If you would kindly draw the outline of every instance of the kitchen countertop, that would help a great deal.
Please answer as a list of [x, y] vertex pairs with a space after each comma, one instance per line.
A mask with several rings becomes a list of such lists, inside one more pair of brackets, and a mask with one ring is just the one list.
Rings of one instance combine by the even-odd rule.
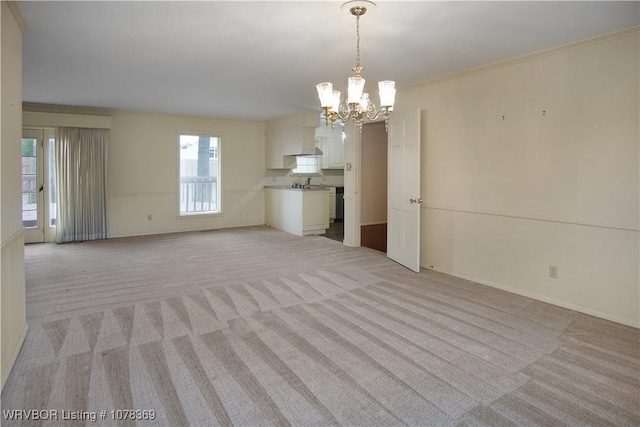
[[287, 185], [267, 185], [263, 187], [265, 188], [278, 189], [284, 190], [299, 191], [328, 191], [329, 187], [328, 186], [316, 185], [312, 185], [309, 187], [301, 188], [297, 188]]

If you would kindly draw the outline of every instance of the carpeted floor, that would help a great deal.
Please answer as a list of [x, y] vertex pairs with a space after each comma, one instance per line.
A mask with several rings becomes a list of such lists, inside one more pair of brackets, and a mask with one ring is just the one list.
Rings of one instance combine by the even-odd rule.
[[[26, 246], [28, 337], [2, 394], [3, 425], [236, 425], [240, 426], [335, 425], [364, 426], [400, 425], [443, 426], [474, 425], [602, 425], [623, 426], [640, 425], [640, 334], [638, 330], [430, 271], [413, 274], [374, 250], [347, 247], [318, 235], [301, 238], [262, 226], [237, 229], [129, 238], [64, 245], [45, 244]], [[20, 422], [6, 420], [16, 410], [56, 410], [57, 420]], [[155, 419], [131, 421], [130, 417]]]

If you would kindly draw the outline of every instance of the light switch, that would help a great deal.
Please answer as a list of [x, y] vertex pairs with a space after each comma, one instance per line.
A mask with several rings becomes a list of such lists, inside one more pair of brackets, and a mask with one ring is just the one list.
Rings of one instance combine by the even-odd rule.
[[346, 163], [346, 169], [347, 171], [351, 171], [352, 169], [352, 164], [350, 163]]

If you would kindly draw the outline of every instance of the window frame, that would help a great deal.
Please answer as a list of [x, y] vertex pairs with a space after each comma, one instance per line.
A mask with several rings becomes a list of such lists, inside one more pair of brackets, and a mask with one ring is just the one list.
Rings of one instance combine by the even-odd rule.
[[[291, 176], [298, 177], [313, 177], [322, 176], [322, 168], [321, 159], [316, 155], [301, 155], [296, 157], [296, 167], [291, 169]], [[316, 164], [314, 166], [317, 168], [312, 172], [303, 172], [300, 170], [304, 168], [309, 165], [304, 165], [301, 167], [298, 166], [298, 161], [302, 159], [307, 160], [312, 158], [315, 160]]]
[[[176, 180], [176, 217], [179, 219], [187, 219], [222, 216], [223, 212], [222, 178], [223, 170], [222, 160], [223, 156], [222, 141], [222, 134], [215, 132], [178, 131], [176, 138], [176, 150], [177, 155], [176, 164], [177, 169]], [[217, 168], [216, 191], [216, 199], [217, 211], [212, 211], [181, 212], [181, 201], [182, 197], [181, 188], [181, 136], [217, 138]]]

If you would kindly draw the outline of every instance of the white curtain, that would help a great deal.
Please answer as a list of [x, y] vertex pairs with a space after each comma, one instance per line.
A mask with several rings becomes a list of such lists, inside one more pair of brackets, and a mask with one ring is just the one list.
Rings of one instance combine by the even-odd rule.
[[106, 197], [108, 129], [97, 129], [60, 127], [56, 129], [55, 148], [55, 155], [57, 202], [56, 243], [102, 239], [107, 239]]

